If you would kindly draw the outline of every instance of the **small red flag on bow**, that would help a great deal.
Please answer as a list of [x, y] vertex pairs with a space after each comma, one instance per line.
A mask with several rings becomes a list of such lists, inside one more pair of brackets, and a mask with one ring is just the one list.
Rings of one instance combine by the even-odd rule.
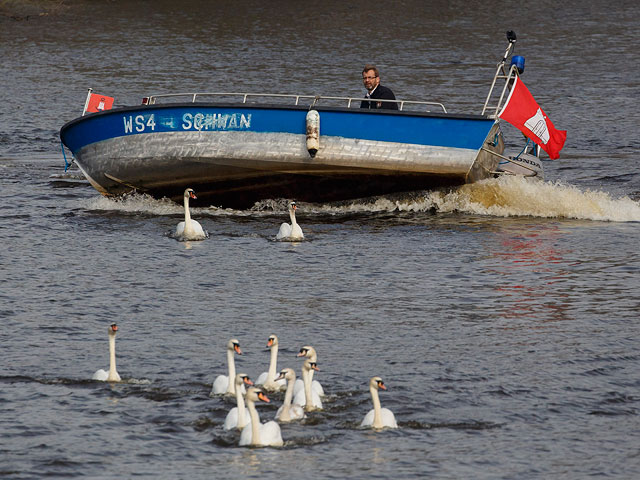
[[86, 112], [93, 113], [111, 109], [114, 102], [114, 98], [103, 95], [92, 93], [90, 93], [90, 97], [87, 106]]

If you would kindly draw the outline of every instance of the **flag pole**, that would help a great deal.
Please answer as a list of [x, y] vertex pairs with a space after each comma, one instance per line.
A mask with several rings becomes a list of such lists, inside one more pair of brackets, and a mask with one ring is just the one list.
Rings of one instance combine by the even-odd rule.
[[91, 95], [92, 89], [93, 88], [89, 88], [88, 91], [87, 96], [84, 107], [83, 111], [82, 116], [84, 116], [88, 108], [89, 103]]

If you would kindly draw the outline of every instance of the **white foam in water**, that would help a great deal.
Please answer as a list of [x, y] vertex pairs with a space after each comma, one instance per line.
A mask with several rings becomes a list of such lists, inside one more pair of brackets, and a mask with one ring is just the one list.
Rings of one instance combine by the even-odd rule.
[[149, 195], [141, 194], [133, 194], [119, 197], [110, 197], [100, 196], [90, 199], [88, 203], [87, 208], [91, 210], [118, 211], [130, 213], [138, 213], [142, 212], [157, 215], [169, 215], [183, 213], [183, 207], [166, 198], [160, 199], [155, 199]]
[[473, 184], [465, 185], [449, 193], [437, 192], [430, 192], [427, 197], [427, 203], [432, 204], [441, 212], [456, 211], [485, 215], [500, 216], [529, 216], [549, 218], [565, 218], [621, 222], [640, 221], [640, 204], [627, 197], [615, 198], [606, 192], [588, 190], [583, 191], [576, 187], [559, 183], [553, 183], [526, 179], [522, 177], [504, 177], [487, 180]]
[[[306, 206], [305, 210], [310, 213], [335, 214], [405, 211], [426, 212], [434, 209], [440, 212], [460, 212], [472, 214], [504, 217], [517, 216], [529, 216], [547, 218], [565, 218], [604, 221], [625, 222], [640, 221], [640, 204], [628, 197], [614, 198], [606, 192], [588, 190], [584, 191], [574, 186], [528, 179], [516, 176], [505, 176], [494, 179], [490, 179], [445, 191], [438, 190], [425, 192], [422, 196], [413, 195], [409, 198], [394, 199], [382, 197], [371, 201], [356, 201], [339, 205]], [[183, 207], [166, 198], [156, 199], [146, 194], [134, 194], [121, 197], [96, 197], [90, 200], [87, 207], [92, 210], [118, 211], [130, 213], [146, 213], [154, 215], [179, 215], [183, 213]], [[205, 208], [191, 208], [192, 214], [212, 216], [222, 215], [251, 216], [269, 215], [278, 210], [276, 206], [270, 204], [261, 208], [243, 211], [211, 207]]]
[[576, 187], [557, 182], [551, 183], [514, 176], [504, 176], [494, 179], [490, 179], [444, 191], [440, 190], [426, 192], [419, 198], [395, 200], [380, 198], [373, 202], [355, 202], [347, 206], [334, 207], [325, 205], [322, 210], [325, 213], [340, 213], [410, 211], [428, 211], [434, 209], [440, 212], [460, 212], [472, 214], [504, 217], [517, 216], [529, 216], [547, 218], [565, 218], [621, 222], [640, 221], [640, 204], [628, 197], [614, 198], [609, 193], [588, 190], [583, 191]]
[[[184, 208], [182, 204], [178, 204], [167, 198], [156, 199], [146, 194], [132, 194], [119, 197], [114, 197], [96, 196], [88, 201], [87, 208], [91, 210], [118, 211], [128, 213], [143, 213], [160, 216], [165, 215], [180, 215], [184, 214]], [[244, 212], [213, 207], [198, 208], [190, 207], [191, 214], [200, 215], [243, 215]]]

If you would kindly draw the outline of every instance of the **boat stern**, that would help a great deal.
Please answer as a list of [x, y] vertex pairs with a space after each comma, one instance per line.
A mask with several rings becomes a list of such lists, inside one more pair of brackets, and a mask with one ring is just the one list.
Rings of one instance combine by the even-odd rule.
[[504, 153], [504, 140], [499, 121], [495, 121], [483, 143], [483, 146], [479, 149], [476, 157], [466, 176], [466, 183], [472, 183], [493, 176], [501, 159], [500, 155]]

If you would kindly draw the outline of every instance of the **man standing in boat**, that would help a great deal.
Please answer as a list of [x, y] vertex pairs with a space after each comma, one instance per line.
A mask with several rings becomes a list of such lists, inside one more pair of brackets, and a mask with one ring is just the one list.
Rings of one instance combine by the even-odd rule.
[[395, 96], [391, 89], [380, 84], [379, 71], [375, 65], [367, 64], [364, 68], [362, 73], [364, 86], [368, 90], [365, 99], [361, 103], [361, 108], [376, 109], [386, 109], [399, 110], [396, 102], [378, 102], [369, 100], [369, 99], [396, 100]]

